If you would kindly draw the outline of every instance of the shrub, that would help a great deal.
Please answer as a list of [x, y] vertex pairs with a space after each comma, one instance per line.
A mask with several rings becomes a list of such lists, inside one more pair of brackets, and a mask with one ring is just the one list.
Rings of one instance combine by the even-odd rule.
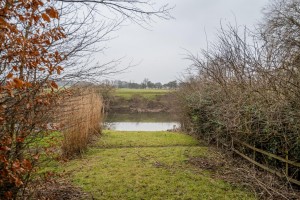
[[[183, 127], [210, 142], [222, 143], [230, 150], [234, 139], [238, 139], [268, 152], [284, 157], [288, 156], [290, 161], [300, 162], [300, 148], [299, 144], [300, 132], [300, 104], [299, 99], [300, 95], [299, 43], [296, 42], [299, 32], [299, 2], [292, 1], [279, 1], [271, 6], [269, 8], [265, 23], [261, 25], [261, 32], [256, 35], [247, 31], [240, 33], [240, 29], [229, 25], [227, 29], [221, 28], [219, 36], [219, 41], [207, 50], [203, 50], [201, 56], [189, 56], [193, 66], [198, 70], [198, 74], [186, 81], [178, 92], [178, 96], [181, 102]], [[284, 171], [282, 163], [259, 154], [254, 158], [260, 162]], [[290, 168], [289, 175], [296, 179], [300, 178], [299, 169]], [[281, 40], [288, 31], [288, 27], [293, 27], [287, 39]], [[246, 35], [252, 35], [254, 39], [245, 39]], [[246, 150], [239, 147], [246, 154]], [[283, 21], [287, 23], [276, 23]]]

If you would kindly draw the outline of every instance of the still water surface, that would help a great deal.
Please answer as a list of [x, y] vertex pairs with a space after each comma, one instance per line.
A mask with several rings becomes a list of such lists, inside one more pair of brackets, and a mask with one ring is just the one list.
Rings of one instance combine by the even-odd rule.
[[179, 128], [179, 124], [177, 121], [176, 116], [173, 115], [168, 113], [132, 113], [128, 114], [120, 113], [115, 113], [107, 116], [105, 125], [107, 129], [113, 130], [124, 131], [160, 131], [171, 130], [175, 128]]
[[177, 122], [115, 122], [107, 124], [108, 128], [108, 129], [112, 130], [125, 131], [161, 131], [170, 130], [177, 127], [178, 129], [179, 125]]

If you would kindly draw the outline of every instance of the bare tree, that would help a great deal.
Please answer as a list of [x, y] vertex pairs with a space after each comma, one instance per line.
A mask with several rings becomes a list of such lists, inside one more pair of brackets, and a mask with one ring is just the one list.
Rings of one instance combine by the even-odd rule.
[[263, 47], [266, 53], [266, 57], [273, 62], [269, 62], [271, 68], [281, 75], [274, 77], [272, 73], [269, 73], [269, 81], [277, 87], [277, 92], [279, 92], [288, 99], [295, 101], [300, 98], [299, 89], [300, 91], [300, 63], [299, 65], [300, 57], [300, 0], [276, 0], [267, 7], [265, 9], [264, 21], [260, 26], [261, 30], [260, 35], [264, 43]]
[[99, 77], [103, 77], [110, 74], [120, 73], [132, 65], [132, 63], [120, 67], [123, 58], [117, 58], [114, 60], [104, 62], [95, 57], [106, 49], [106, 42], [110, 40], [113, 33], [119, 29], [124, 22], [129, 21], [139, 24], [141, 26], [148, 26], [155, 18], [162, 19], [170, 19], [171, 17], [169, 11], [173, 8], [168, 5], [156, 6], [152, 1], [130, 0], [97, 0], [93, 1], [73, 0], [58, 0], [55, 7], [60, 8], [60, 26], [64, 28], [67, 36], [66, 40], [58, 44], [54, 44], [55, 48], [65, 52], [65, 55], [69, 58], [63, 63], [64, 67], [64, 72], [62, 76], [57, 76], [58, 80], [74, 80], [72, 81], [86, 80], [94, 82], [99, 80]]
[[266, 45], [271, 45], [275, 47], [280, 48], [281, 52], [285, 51], [285, 54], [280, 57], [288, 56], [298, 52], [300, 45], [300, 35], [299, 31], [300, 27], [300, 1], [296, 0], [277, 0], [272, 2], [269, 6], [265, 8], [264, 13], [264, 22], [260, 25], [262, 38], [269, 43]]

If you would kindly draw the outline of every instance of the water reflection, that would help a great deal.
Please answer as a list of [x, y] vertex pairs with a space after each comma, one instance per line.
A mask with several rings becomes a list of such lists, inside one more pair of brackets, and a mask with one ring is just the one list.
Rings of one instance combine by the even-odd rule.
[[173, 114], [161, 112], [157, 113], [109, 113], [106, 118], [106, 122], [170, 122], [177, 121], [177, 116], [174, 114]]
[[105, 126], [107, 126], [107, 129], [113, 130], [124, 131], [161, 131], [177, 129], [179, 127], [179, 123], [175, 122], [112, 122], [114, 123], [109, 123]]
[[174, 130], [179, 128], [179, 124], [176, 119], [174, 115], [167, 113], [134, 113], [126, 114], [122, 113], [122, 114], [115, 113], [108, 116], [106, 120], [105, 127], [106, 129], [122, 131], [157, 131]]

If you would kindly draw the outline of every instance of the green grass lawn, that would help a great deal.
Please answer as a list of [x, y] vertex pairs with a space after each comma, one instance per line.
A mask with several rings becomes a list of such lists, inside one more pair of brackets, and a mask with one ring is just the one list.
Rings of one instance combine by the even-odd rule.
[[[60, 157], [61, 153], [61, 147], [63, 140], [63, 136], [61, 132], [57, 131], [52, 131], [54, 132], [43, 133], [39, 133], [39, 135], [27, 138], [29, 145], [29, 152], [35, 152], [37, 149], [40, 153], [39, 154], [38, 167], [37, 171], [32, 175], [35, 177], [49, 171], [59, 171], [61, 166], [60, 165], [57, 159], [58, 158]], [[45, 150], [48, 149], [49, 151]]]
[[157, 97], [155, 96], [164, 95], [171, 91], [170, 90], [162, 89], [133, 89], [121, 88], [116, 90], [116, 96], [121, 97], [125, 99], [130, 99], [135, 95], [139, 95], [147, 99], [154, 99]]
[[125, 132], [105, 131], [99, 142], [94, 147], [90, 148], [83, 158], [74, 160], [64, 164], [59, 169], [71, 174], [71, 179], [73, 183], [92, 195], [94, 199], [128, 200], [129, 199], [159, 199], [163, 200], [168, 199], [189, 199], [193, 200], [206, 199], [255, 199], [252, 195], [240, 188], [236, 188], [225, 182], [212, 177], [210, 171], [202, 169], [193, 165], [188, 162], [189, 158], [193, 157], [212, 158], [215, 154], [205, 146], [196, 146], [198, 142], [189, 136], [178, 133], [166, 132]]
[[149, 132], [141, 131], [141, 132], [113, 131], [107, 130], [103, 132], [103, 135], [97, 144], [97, 146], [110, 148], [113, 147], [117, 148], [122, 147], [143, 147], [154, 146], [152, 147], [161, 146], [194, 146], [199, 143], [191, 137], [187, 135], [180, 133], [162, 131], [158, 132]]
[[38, 148], [38, 147], [42, 148], [46, 148], [52, 146], [60, 146], [63, 139], [63, 136], [61, 132], [57, 131], [54, 131], [50, 132], [40, 133], [37, 135], [29, 135], [26, 140], [27, 140], [26, 143], [29, 143], [29, 147], [32, 148]]

